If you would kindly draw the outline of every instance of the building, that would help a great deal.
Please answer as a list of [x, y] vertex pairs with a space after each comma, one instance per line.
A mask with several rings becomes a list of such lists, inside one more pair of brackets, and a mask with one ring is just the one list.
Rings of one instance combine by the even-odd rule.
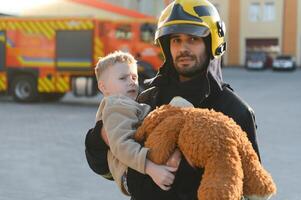
[[158, 17], [165, 6], [166, 4], [170, 3], [165, 0], [123, 0], [105, 0], [105, 1], [110, 3], [116, 5], [128, 8], [134, 10], [153, 16]]
[[[243, 66], [248, 53], [255, 51], [260, 51], [265, 53], [272, 58], [278, 55], [290, 55], [295, 58], [298, 66], [301, 66], [301, 25], [301, 0], [210, 0], [217, 8], [226, 25], [227, 29], [226, 37], [227, 43], [227, 52], [223, 58], [225, 65], [236, 66]], [[106, 0], [102, 1], [98, 0], [59, 0], [60, 3], [49, 5], [44, 8], [38, 8], [28, 11], [25, 15], [32, 14], [36, 15], [48, 13], [58, 15], [94, 15], [100, 17], [107, 17], [119, 19], [132, 18], [139, 15], [138, 12], [143, 13], [147, 16], [158, 17], [165, 6], [169, 4], [173, 0]], [[109, 11], [100, 11], [95, 5], [105, 4], [109, 3], [119, 7], [119, 10], [113, 14]], [[123, 11], [120, 8], [125, 8], [128, 11]]]
[[244, 66], [246, 57], [249, 52], [256, 51], [264, 52], [273, 59], [277, 55], [291, 55], [296, 59], [297, 65], [301, 66], [301, 28], [299, 24], [301, 24], [301, 1], [295, 0], [215, 0], [210, 0], [218, 9], [222, 18], [226, 22], [227, 32], [226, 36], [228, 47], [224, 60], [226, 65], [237, 66]]
[[[256, 51], [266, 52], [269, 57], [273, 58], [277, 55], [283, 54], [292, 56], [296, 59], [297, 65], [301, 66], [301, 25], [301, 1], [295, 0], [214, 0], [210, 0], [217, 8], [226, 25], [227, 29], [226, 37], [228, 50], [224, 57], [224, 61], [225, 65], [238, 66], [244, 65], [246, 56], [249, 52]], [[143, 13], [157, 17], [158, 17], [165, 6], [173, 0], [155, 0], [151, 1], [147, 0], [106, 0], [112, 3], [126, 7], [136, 9]]]

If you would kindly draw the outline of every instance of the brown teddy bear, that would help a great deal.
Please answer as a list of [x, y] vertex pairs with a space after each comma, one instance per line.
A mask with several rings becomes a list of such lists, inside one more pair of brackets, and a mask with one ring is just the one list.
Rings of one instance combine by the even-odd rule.
[[188, 107], [184, 108], [177, 107], [170, 105], [163, 105], [150, 113], [144, 120], [142, 124], [138, 129], [135, 135], [135, 139], [141, 142], [145, 141], [145, 147], [150, 148], [149, 155], [149, 159], [158, 164], [162, 164], [166, 162], [175, 149], [179, 148], [189, 163], [196, 167], [204, 168], [205, 170], [198, 191], [198, 200], [240, 200], [243, 195], [251, 200], [264, 200], [276, 193], [276, 187], [270, 175], [262, 166], [259, 161], [258, 157], [249, 141], [245, 132], [230, 118], [221, 113], [212, 110]]

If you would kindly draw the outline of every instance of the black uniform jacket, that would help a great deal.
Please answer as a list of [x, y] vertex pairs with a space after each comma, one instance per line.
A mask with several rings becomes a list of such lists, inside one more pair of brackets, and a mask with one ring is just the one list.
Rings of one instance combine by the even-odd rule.
[[[150, 105], [153, 109], [157, 106], [168, 103], [174, 96], [181, 96], [193, 103], [195, 107], [212, 109], [221, 112], [230, 117], [246, 132], [256, 152], [259, 157], [259, 152], [256, 137], [256, 129], [254, 113], [252, 109], [238, 96], [233, 91], [229, 85], [225, 84], [222, 80], [220, 64], [220, 60], [212, 60], [209, 64], [206, 72], [190, 81], [182, 83], [178, 81], [176, 71], [166, 62], [161, 68], [155, 78], [150, 81], [150, 88], [140, 94], [137, 100]], [[189, 166], [184, 157], [181, 162], [178, 170], [171, 190], [165, 192], [156, 186], [149, 176], [141, 174], [129, 168], [127, 176], [128, 187], [133, 199], [138, 200], [146, 200], [150, 199], [163, 200], [192, 200], [197, 199], [197, 189], [200, 183], [203, 169], [195, 169]], [[108, 148], [100, 136], [100, 130], [102, 126], [102, 122], [97, 122], [94, 128], [89, 130], [87, 134], [85, 143], [86, 147], [86, 157], [91, 169], [98, 174], [105, 176], [109, 171], [106, 157]]]

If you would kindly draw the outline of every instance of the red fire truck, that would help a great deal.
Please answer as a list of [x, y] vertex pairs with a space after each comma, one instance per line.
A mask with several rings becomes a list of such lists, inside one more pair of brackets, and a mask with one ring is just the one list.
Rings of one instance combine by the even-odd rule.
[[97, 92], [97, 86], [94, 74], [94, 67], [98, 58], [116, 50], [131, 52], [138, 60], [140, 80], [154, 76], [155, 72], [162, 62], [162, 58], [159, 47], [153, 45], [153, 38], [155, 27], [155, 21], [108, 21], [89, 18], [8, 18], [1, 17], [0, 20], [0, 92], [11, 94], [16, 101], [23, 102], [35, 101], [45, 97], [50, 100], [57, 100], [64, 96], [65, 93], [72, 91], [77, 96], [94, 96]]

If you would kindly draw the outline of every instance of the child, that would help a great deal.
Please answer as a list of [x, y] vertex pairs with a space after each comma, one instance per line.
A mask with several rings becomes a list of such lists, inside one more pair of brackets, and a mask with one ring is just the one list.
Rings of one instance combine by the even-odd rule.
[[[173, 182], [174, 176], [173, 172], [177, 171], [177, 165], [174, 167], [156, 164], [147, 159], [148, 149], [143, 147], [133, 139], [136, 129], [150, 110], [150, 106], [144, 104], [140, 104], [135, 101], [138, 94], [138, 86], [137, 61], [130, 54], [119, 51], [115, 52], [106, 56], [98, 61], [95, 71], [98, 83], [98, 87], [104, 96], [100, 104], [96, 117], [97, 121], [102, 120], [105, 132], [102, 131], [102, 136], [110, 148], [108, 155], [108, 164], [113, 177], [123, 193], [129, 194], [126, 183], [126, 178], [127, 166], [143, 174], [148, 174], [159, 187], [164, 190], [168, 190]], [[179, 158], [174, 159], [179, 162]]]

